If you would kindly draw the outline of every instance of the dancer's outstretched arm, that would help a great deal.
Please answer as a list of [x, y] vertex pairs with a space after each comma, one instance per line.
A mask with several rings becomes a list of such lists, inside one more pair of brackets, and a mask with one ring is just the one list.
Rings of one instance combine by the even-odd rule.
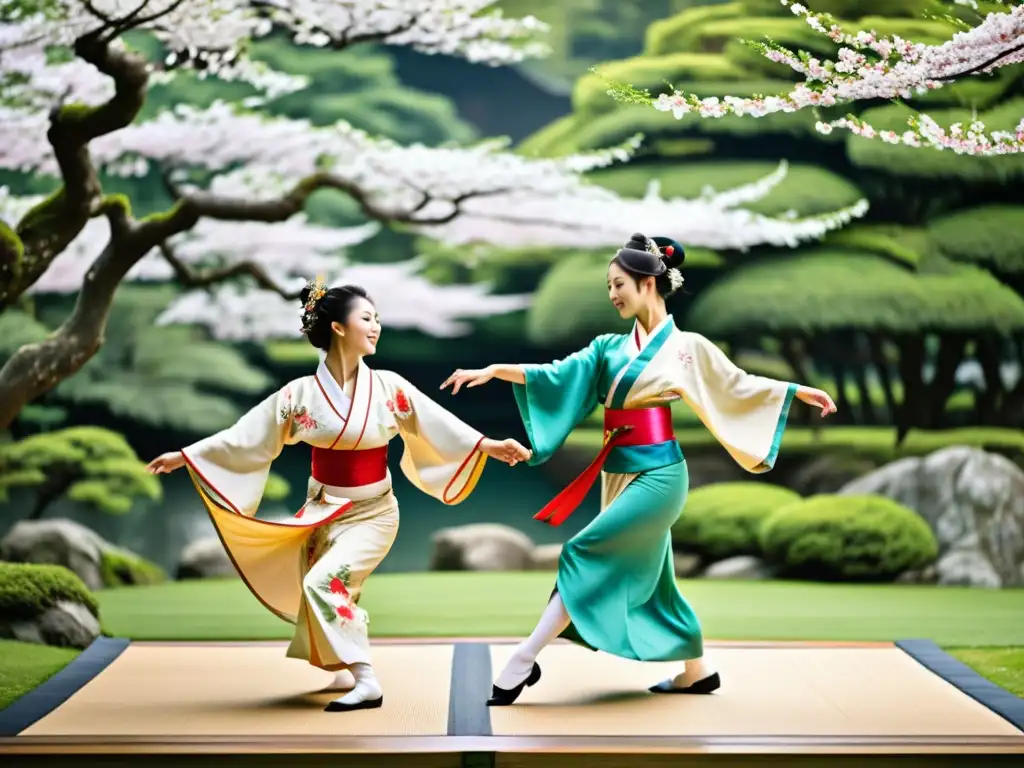
[[521, 365], [514, 364], [493, 364], [481, 369], [458, 369], [440, 386], [441, 390], [453, 385], [452, 394], [456, 394], [464, 384], [467, 388], [482, 385], [495, 378], [516, 384], [524, 384], [526, 380], [525, 373]]

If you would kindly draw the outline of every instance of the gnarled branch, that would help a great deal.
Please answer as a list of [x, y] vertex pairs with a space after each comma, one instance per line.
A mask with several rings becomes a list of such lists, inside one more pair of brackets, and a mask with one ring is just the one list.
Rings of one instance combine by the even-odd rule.
[[389, 210], [371, 201], [368, 194], [353, 183], [327, 174], [317, 174], [302, 181], [280, 199], [266, 201], [251, 201], [202, 193], [178, 193], [179, 199], [169, 211], [140, 220], [132, 219], [125, 201], [115, 196], [104, 198], [90, 208], [94, 214], [106, 216], [110, 223], [112, 237], [86, 275], [71, 314], [55, 333], [45, 341], [20, 348], [0, 370], [0, 430], [8, 427], [24, 406], [79, 370], [101, 346], [108, 316], [117, 288], [130, 270], [153, 249], [159, 249], [174, 269], [179, 282], [190, 286], [208, 285], [231, 277], [249, 275], [259, 284], [288, 298], [298, 298], [278, 287], [258, 265], [247, 263], [212, 271], [196, 271], [181, 262], [167, 245], [168, 240], [191, 229], [204, 217], [226, 221], [281, 222], [299, 212], [310, 195], [317, 189], [332, 188], [347, 192], [358, 202], [366, 215], [383, 223], [441, 224], [452, 220], [460, 213], [459, 204], [477, 195], [499, 194], [502, 190], [468, 193], [450, 201], [454, 208], [443, 216], [417, 219], [416, 215], [430, 200], [416, 206], [413, 211]]
[[262, 266], [253, 262], [246, 261], [215, 269], [197, 270], [182, 262], [168, 243], [162, 243], [159, 247], [161, 254], [174, 271], [176, 280], [181, 286], [196, 288], [207, 287], [236, 277], [249, 276], [259, 287], [276, 293], [288, 300], [294, 300], [299, 298], [301, 290], [287, 291], [270, 277]]
[[77, 55], [114, 80], [116, 93], [105, 103], [96, 107], [72, 105], [55, 108], [52, 113], [47, 137], [53, 149], [62, 180], [60, 189], [27, 213], [15, 230], [23, 245], [21, 257], [10, 269], [0, 270], [0, 310], [12, 303], [44, 274], [52, 262], [82, 231], [102, 196], [102, 188], [88, 148], [89, 141], [123, 128], [133, 121], [143, 106], [148, 80], [146, 59], [130, 51], [112, 50], [102, 38], [103, 27], [76, 40], [74, 50]]
[[328, 173], [316, 173], [301, 180], [287, 192], [279, 197], [261, 201], [217, 195], [199, 191], [183, 192], [164, 174], [164, 183], [170, 195], [178, 201], [172, 228], [184, 225], [178, 232], [191, 228], [200, 217], [224, 221], [255, 221], [267, 223], [281, 222], [302, 211], [308, 198], [321, 189], [332, 189], [346, 193], [358, 204], [362, 213], [369, 219], [395, 224], [440, 225], [451, 222], [461, 213], [460, 206], [469, 199], [504, 194], [510, 191], [506, 188], [469, 192], [448, 200], [452, 207], [449, 212], [441, 216], [423, 217], [417, 215], [430, 203], [438, 200], [425, 191], [418, 190], [424, 198], [411, 210], [390, 209], [373, 201], [369, 193], [354, 182]]

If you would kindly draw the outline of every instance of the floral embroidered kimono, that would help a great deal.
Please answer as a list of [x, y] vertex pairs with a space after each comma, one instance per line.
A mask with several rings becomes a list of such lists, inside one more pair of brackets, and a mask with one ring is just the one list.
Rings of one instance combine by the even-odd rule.
[[[343, 669], [354, 663], [370, 663], [366, 611], [357, 606], [363, 582], [387, 554], [398, 532], [399, 514], [387, 462], [388, 443], [398, 434], [405, 445], [400, 467], [415, 487], [448, 505], [461, 503], [474, 489], [488, 457], [479, 450], [483, 435], [441, 407], [395, 373], [371, 370], [361, 361], [351, 399], [347, 396], [322, 362], [315, 375], [294, 380], [244, 415], [234, 426], [183, 449], [186, 464], [229, 556], [249, 589], [272, 613], [296, 626], [288, 654], [326, 670]], [[292, 520], [270, 521], [255, 518], [272, 462], [286, 445], [301, 443], [312, 445], [312, 463], [306, 502]]]
[[583, 499], [600, 472], [602, 479], [601, 513], [563, 546], [555, 585], [572, 622], [561, 636], [593, 649], [644, 661], [688, 660], [703, 656], [702, 632], [696, 615], [679, 591], [675, 579], [670, 529], [683, 510], [688, 489], [687, 466], [673, 432], [669, 402], [682, 397], [740, 466], [752, 473], [768, 472], [775, 463], [796, 385], [744, 373], [704, 336], [677, 330], [670, 315], [644, 338], [638, 323], [629, 335], [611, 334], [598, 337], [588, 347], [551, 364], [525, 365], [525, 384], [513, 386], [517, 403], [534, 452], [529, 464], [544, 463], [562, 444], [571, 431], [600, 404], [604, 405], [605, 447], [591, 466], [535, 517], [558, 526]]

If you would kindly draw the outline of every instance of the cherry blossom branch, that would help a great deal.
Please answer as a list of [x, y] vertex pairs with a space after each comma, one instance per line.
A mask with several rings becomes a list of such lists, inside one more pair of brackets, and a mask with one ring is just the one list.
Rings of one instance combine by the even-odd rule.
[[193, 269], [177, 256], [172, 246], [165, 242], [160, 244], [159, 249], [161, 254], [173, 270], [176, 282], [184, 287], [191, 288], [207, 287], [239, 277], [249, 276], [259, 288], [273, 292], [288, 300], [298, 299], [302, 289], [288, 291], [273, 280], [262, 266], [250, 261], [239, 262], [220, 268], [201, 270]]
[[461, 204], [472, 198], [506, 194], [509, 190], [503, 187], [467, 192], [442, 201], [450, 206], [446, 213], [433, 216], [416, 216], [431, 203], [440, 201], [424, 190], [417, 190], [424, 197], [409, 210], [389, 209], [371, 200], [370, 193], [355, 182], [330, 173], [320, 172], [301, 180], [282, 196], [266, 200], [251, 200], [197, 191], [183, 193], [173, 181], [170, 174], [164, 174], [164, 185], [178, 204], [167, 220], [173, 222], [181, 221], [181, 227], [190, 228], [202, 217], [223, 221], [255, 221], [267, 223], [281, 222], [300, 212], [311, 195], [322, 189], [331, 189], [345, 193], [358, 204], [362, 213], [369, 219], [394, 224], [439, 225], [449, 223], [461, 213]]
[[[805, 51], [796, 52], [773, 42], [748, 43], [773, 62], [785, 64], [806, 79], [788, 93], [776, 96], [703, 98], [674, 89], [655, 98], [648, 91], [607, 80], [610, 96], [620, 102], [649, 105], [659, 110], [671, 112], [677, 120], [691, 113], [703, 118], [717, 118], [727, 115], [759, 117], [778, 112], [789, 112], [878, 99], [907, 99], [964, 77], [981, 74], [1024, 60], [1024, 5], [1009, 6], [1006, 12], [988, 14], [977, 27], [961, 30], [940, 46], [912, 43], [897, 36], [883, 37], [870, 30], [849, 34], [829, 14], [812, 13], [805, 6], [779, 0], [816, 31], [841, 45], [836, 60], [821, 61]], [[885, 131], [883, 136], [894, 143], [951, 150], [960, 154], [991, 155], [1024, 152], [1024, 136], [1019, 125], [1015, 132], [996, 131], [986, 135], [985, 124], [975, 121], [969, 132], [981, 138], [957, 140], [957, 132], [963, 133], [962, 126], [952, 126], [948, 133], [940, 129], [930, 117], [921, 114], [908, 122], [910, 130], [901, 135]], [[883, 134], [852, 116], [827, 123], [819, 122], [816, 128], [823, 133], [837, 127], [846, 128], [870, 139]]]

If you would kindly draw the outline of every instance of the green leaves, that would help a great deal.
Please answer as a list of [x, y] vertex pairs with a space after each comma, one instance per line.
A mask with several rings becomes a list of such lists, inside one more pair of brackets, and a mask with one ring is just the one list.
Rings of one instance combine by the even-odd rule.
[[984, 270], [968, 265], [951, 263], [935, 256], [918, 273], [874, 254], [816, 249], [797, 255], [751, 263], [719, 280], [696, 299], [688, 319], [691, 327], [704, 333], [721, 336], [746, 333], [773, 334], [782, 332], [823, 333], [841, 328], [897, 333], [949, 330], [1011, 331], [1024, 329], [1024, 299]]
[[40, 492], [62, 491], [68, 499], [114, 514], [128, 513], [138, 499], [161, 500], [162, 490], [159, 479], [146, 471], [145, 466], [122, 435], [99, 427], [76, 427], [54, 432], [34, 435], [15, 442], [0, 445], [0, 499], [7, 501], [11, 488], [39, 488]]

